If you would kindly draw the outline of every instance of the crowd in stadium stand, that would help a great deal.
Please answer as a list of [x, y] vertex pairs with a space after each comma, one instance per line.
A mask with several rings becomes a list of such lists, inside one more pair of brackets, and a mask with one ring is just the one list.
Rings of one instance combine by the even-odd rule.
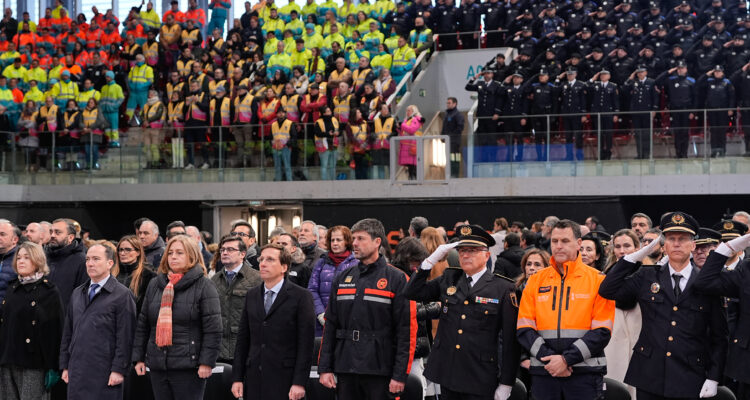
[[[564, 142], [575, 147], [566, 157], [582, 159], [583, 132], [596, 131], [599, 119], [584, 113], [623, 112], [617, 119], [611, 113], [601, 120], [601, 158], [611, 158], [612, 132], [635, 132], [638, 158], [648, 158], [651, 112], [668, 109], [677, 112], [656, 116], [654, 127], [671, 128], [677, 157], [687, 157], [688, 133], [702, 126], [702, 113], [678, 110], [746, 107], [750, 99], [748, 32], [750, 21], [745, 2], [719, 0], [642, 2], [537, 1], [437, 1], [394, 2], [387, 0], [336, 3], [311, 0], [278, 7], [270, 0], [245, 4], [245, 14], [228, 25], [229, 1], [211, 0], [208, 12], [191, 0], [187, 10], [180, 10], [176, 1], [159, 17], [150, 2], [133, 8], [122, 22], [109, 9], [103, 14], [94, 6], [89, 13], [71, 16], [59, 0], [39, 21], [31, 21], [27, 12], [16, 21], [9, 8], [0, 22], [0, 107], [0, 131], [8, 132], [2, 143], [6, 149], [12, 142], [26, 153], [28, 170], [97, 168], [101, 145], [120, 147], [120, 131], [139, 125], [146, 167], [218, 167], [251, 166], [273, 160], [277, 179], [292, 179], [292, 166], [320, 164], [327, 180], [335, 178], [335, 164], [351, 162], [358, 178], [381, 176], [391, 135], [420, 135], [424, 118], [414, 109], [417, 123], [397, 120], [381, 111], [403, 77], [413, 70], [419, 54], [430, 51], [508, 46], [519, 52], [511, 61], [500, 55], [486, 65], [496, 82], [479, 108], [479, 144], [522, 143], [524, 135], [533, 132], [539, 161], [545, 159], [546, 121], [528, 116], [553, 113], [576, 114], [554, 122], [553, 131], [564, 131]], [[726, 128], [742, 126], [743, 112], [723, 111], [708, 112], [712, 156], [726, 153]], [[411, 142], [402, 143], [398, 165], [413, 168]], [[471, 90], [487, 91], [479, 81], [466, 86]], [[512, 152], [517, 160], [523, 160], [523, 146]], [[172, 141], [172, 163], [164, 141]], [[57, 165], [51, 165], [53, 140]]]
[[[749, 301], [740, 283], [750, 260], [750, 214], [740, 210], [704, 228], [690, 215], [680, 211], [662, 214], [658, 227], [646, 213], [633, 214], [627, 227], [617, 227], [611, 235], [593, 214], [581, 224], [551, 215], [530, 224], [496, 217], [491, 231], [461, 219], [453, 227], [431, 226], [426, 217], [415, 216], [387, 238], [382, 222], [368, 217], [351, 226], [325, 227], [307, 219], [287, 232], [282, 226], [270, 227], [266, 245], [247, 220], [236, 220], [217, 244], [209, 233], [175, 220], [162, 229], [152, 220], [140, 217], [119, 240], [97, 240], [75, 220], [63, 218], [20, 225], [0, 218], [0, 397], [62, 400], [67, 398], [193, 400], [235, 398], [256, 399], [334, 399], [334, 389], [339, 399], [374, 398], [350, 393], [389, 393], [407, 400], [455, 399], [456, 392], [491, 400], [561, 399], [599, 399], [660, 398], [736, 398], [723, 392], [747, 393], [746, 361], [740, 348], [749, 328], [741, 309]], [[207, 384], [212, 374], [228, 376]]]

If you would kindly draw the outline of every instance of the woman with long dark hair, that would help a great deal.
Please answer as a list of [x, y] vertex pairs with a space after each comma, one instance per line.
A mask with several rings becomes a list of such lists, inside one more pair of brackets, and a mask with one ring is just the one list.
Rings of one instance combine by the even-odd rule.
[[141, 308], [147, 288], [150, 282], [156, 275], [154, 268], [146, 259], [142, 244], [136, 235], [126, 235], [121, 238], [117, 245], [116, 260], [115, 266], [112, 269], [112, 275], [116, 277], [118, 281], [130, 289], [135, 296], [137, 313], [140, 313]]

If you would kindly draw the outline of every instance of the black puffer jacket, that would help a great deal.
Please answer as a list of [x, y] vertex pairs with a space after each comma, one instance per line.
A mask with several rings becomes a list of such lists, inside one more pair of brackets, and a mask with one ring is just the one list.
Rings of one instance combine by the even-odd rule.
[[512, 246], [501, 253], [497, 258], [493, 273], [498, 274], [513, 279], [522, 274], [521, 261], [525, 251], [519, 246]]
[[[135, 296], [136, 308], [137, 313], [140, 313], [141, 309], [149, 283], [157, 275], [154, 271], [153, 273], [154, 267], [147, 263], [144, 266], [138, 288], [138, 295]], [[121, 283], [130, 289], [130, 284], [131, 286], [133, 272], [137, 266], [137, 260], [136, 263], [130, 264], [119, 264], [120, 272], [115, 278]]]
[[155, 343], [156, 326], [163, 292], [168, 282], [166, 274], [158, 274], [149, 284], [138, 320], [132, 356], [134, 362], [144, 361], [151, 370], [196, 369], [200, 364], [214, 367], [220, 351], [222, 328], [220, 301], [215, 285], [204, 275], [201, 267], [197, 266], [188, 271], [175, 285], [175, 293], [172, 308], [173, 319], [172, 332], [172, 347], [158, 348]]

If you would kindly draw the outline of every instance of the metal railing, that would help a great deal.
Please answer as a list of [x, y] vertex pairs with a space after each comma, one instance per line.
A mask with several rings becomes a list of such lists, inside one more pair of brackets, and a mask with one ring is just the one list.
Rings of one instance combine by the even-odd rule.
[[[550, 156], [551, 146], [555, 143], [572, 146], [577, 142], [595, 146], [595, 157], [585, 157], [597, 161], [605, 161], [610, 157], [602, 157], [603, 146], [603, 139], [611, 140], [615, 136], [619, 141], [635, 139], [638, 159], [653, 160], [657, 158], [654, 146], [667, 144], [679, 134], [682, 141], [682, 149], [675, 148], [674, 156], [668, 151], [665, 158], [688, 157], [686, 153], [676, 154], [687, 146], [692, 150], [693, 157], [707, 158], [727, 155], [726, 138], [735, 139], [736, 143], [743, 142], [744, 146], [737, 151], [738, 155], [746, 154], [750, 147], [745, 141], [748, 135], [743, 134], [750, 128], [744, 126], [743, 116], [750, 120], [750, 108], [692, 109], [649, 111], [629, 111], [594, 113], [587, 112], [583, 113], [500, 116], [496, 121], [498, 125], [502, 123], [503, 128], [488, 132], [479, 133], [481, 121], [493, 120], [490, 116], [476, 117], [477, 104], [475, 101], [468, 113], [470, 128], [467, 147], [474, 148], [478, 138], [486, 139], [491, 135], [501, 140], [518, 142], [526, 136], [531, 135], [536, 139], [542, 138], [546, 146], [545, 158], [536, 161], [553, 161]], [[581, 126], [579, 130], [573, 131], [556, 128], [557, 126]], [[471, 152], [468, 155], [468, 165], [473, 165], [475, 161]], [[577, 154], [572, 161], [583, 161]], [[543, 132], [535, 131], [536, 127], [543, 127]], [[521, 125], [519, 120], [524, 120], [525, 124], [519, 129]], [[579, 124], [575, 119], [586, 119]], [[698, 140], [703, 141], [698, 149]], [[580, 150], [582, 146], [574, 146]]]
[[[488, 31], [484, 29], [476, 31], [457, 32], [447, 33], [437, 33], [433, 35], [433, 38], [436, 50], [441, 51], [449, 51], [456, 50], [459, 48], [447, 49], [440, 49], [441, 39], [451, 39], [455, 37], [456, 41], [456, 45], [460, 45], [462, 49], [470, 49], [493, 48], [505, 47], [504, 35], [510, 31], [503, 29]], [[503, 40], [495, 45], [492, 43], [488, 43], [488, 33], [498, 34]], [[469, 35], [472, 36], [471, 40], [476, 40], [476, 46], [467, 47], [468, 44], [462, 43], [462, 37], [465, 37]], [[476, 38], [472, 37], [476, 34]]]
[[[450, 153], [450, 140], [443, 136], [397, 137], [389, 139], [390, 151], [376, 151], [375, 146], [358, 153], [344, 133], [345, 124], [341, 124], [336, 149], [322, 149], [320, 140], [317, 147], [313, 123], [298, 123], [297, 141], [287, 150], [273, 148], [268, 125], [243, 125], [218, 127], [167, 128], [147, 131], [157, 140], [144, 142], [147, 130], [134, 127], [122, 135], [120, 148], [106, 148], [106, 142], [98, 147], [93, 139], [71, 141], [65, 136], [41, 132], [42, 146], [30, 142], [18, 132], [4, 132], [7, 146], [0, 151], [0, 183], [19, 184], [234, 182], [251, 181], [340, 179], [389, 179], [399, 183], [398, 152], [403, 140], [417, 141], [418, 164], [424, 169], [416, 172], [415, 181], [446, 181], [450, 175], [443, 169], [438, 180], [429, 163], [435, 157], [433, 143], [441, 142], [441, 160], [461, 159], [466, 178], [481, 176], [504, 176], [503, 168], [545, 164], [550, 168], [568, 160], [566, 156], [572, 153], [571, 166], [609, 168], [615, 160], [632, 167], [636, 161], [646, 163], [642, 169], [602, 172], [606, 174], [660, 173], [653, 165], [675, 165], [674, 174], [684, 161], [672, 160], [678, 156], [674, 138], [681, 135], [687, 161], [699, 161], [696, 173], [715, 173], [711, 166], [725, 155], [729, 157], [732, 167], [726, 173], [750, 171], [750, 157], [740, 157], [748, 148], [744, 117], [750, 122], [750, 108], [737, 109], [656, 111], [644, 113], [648, 122], [636, 133], [628, 120], [643, 113], [633, 112], [501, 116], [489, 131], [474, 133], [477, 129], [469, 129], [465, 147], [455, 146]], [[564, 130], [564, 119], [585, 117], [589, 120], [574, 132]], [[683, 127], [669, 122], [670, 116], [691, 114], [698, 116]], [[488, 118], [476, 116], [476, 107], [471, 107], [467, 124], [475, 128]], [[725, 152], [710, 145], [713, 132], [714, 139], [726, 137]], [[527, 119], [526, 124], [516, 132], [508, 128], [521, 118]], [[733, 118], [715, 118], [732, 110]], [[614, 115], [618, 115], [618, 123], [605, 124]], [[249, 136], [249, 140], [239, 140], [242, 131]], [[642, 144], [640, 155], [637, 146], [639, 136]], [[194, 168], [184, 169], [192, 160]], [[611, 138], [611, 147], [603, 146]], [[101, 156], [97, 167], [95, 155]]]

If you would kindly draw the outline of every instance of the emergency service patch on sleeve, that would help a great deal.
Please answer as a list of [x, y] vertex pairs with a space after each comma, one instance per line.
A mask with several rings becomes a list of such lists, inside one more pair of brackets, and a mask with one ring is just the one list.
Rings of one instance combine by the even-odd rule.
[[515, 308], [518, 308], [519, 306], [516, 294], [517, 293], [511, 292], [509, 295], [511, 303]]

